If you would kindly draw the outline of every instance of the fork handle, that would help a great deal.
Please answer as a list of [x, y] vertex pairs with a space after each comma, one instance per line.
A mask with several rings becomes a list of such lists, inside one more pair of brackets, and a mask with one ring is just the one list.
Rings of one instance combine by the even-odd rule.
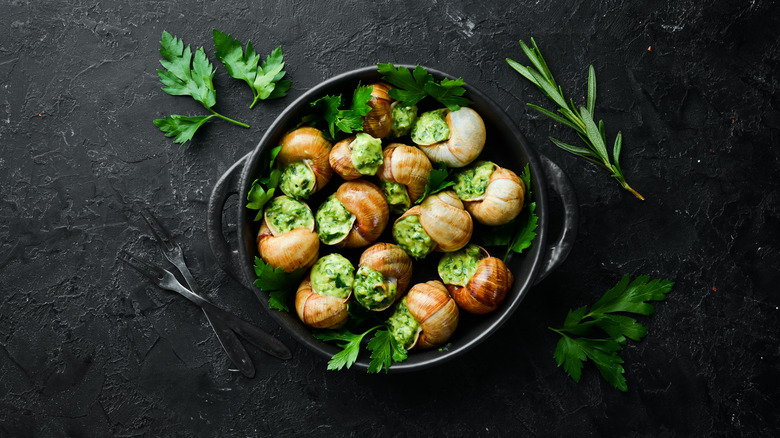
[[180, 294], [214, 316], [220, 319], [237, 334], [241, 336], [261, 350], [275, 357], [285, 360], [291, 359], [292, 354], [288, 348], [280, 341], [266, 332], [226, 311], [222, 310], [203, 298], [187, 289], [177, 282], [171, 283], [161, 284], [161, 287], [174, 291]]
[[248, 353], [234, 331], [220, 318], [204, 308], [202, 308], [207, 320], [213, 329], [220, 344], [228, 357], [246, 378], [253, 378], [255, 374], [255, 368]]

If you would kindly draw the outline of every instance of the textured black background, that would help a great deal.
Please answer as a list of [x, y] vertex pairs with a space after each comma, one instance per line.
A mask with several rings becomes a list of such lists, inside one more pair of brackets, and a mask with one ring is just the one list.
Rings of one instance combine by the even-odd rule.
[[[778, 408], [780, 216], [778, 145], [780, 138], [780, 9], [774, 1], [562, 1], [432, 2], [172, 1], [0, 1], [0, 436], [408, 436], [772, 436], [778, 434]], [[326, 361], [304, 349], [271, 322], [252, 294], [227, 277], [217, 266], [206, 241], [204, 208], [214, 182], [233, 162], [251, 150], [283, 107], [322, 79], [376, 62], [420, 63], [460, 76], [490, 96], [512, 117], [533, 145], [560, 165], [575, 183], [581, 206], [580, 232], [573, 252], [561, 268], [534, 289], [512, 319], [496, 335], [464, 357], [427, 373], [392, 375], [326, 371]], [[211, 29], [215, 27], [251, 42], [264, 55], [281, 43], [293, 85], [289, 97], [248, 108], [251, 92], [217, 65], [218, 111], [253, 125], [247, 130], [221, 122], [209, 123], [181, 150], [154, 127], [151, 120], [173, 113], [193, 115], [205, 112], [194, 100], [163, 94], [156, 74], [160, 33], [165, 29], [213, 55]], [[604, 383], [590, 363], [577, 385], [554, 365], [552, 354], [557, 338], [546, 326], [560, 326], [568, 309], [591, 303], [624, 274], [669, 278], [677, 282], [673, 292], [644, 323], [650, 335], [623, 351], [630, 392], [622, 393]], [[195, 276], [214, 301], [276, 334], [293, 349], [294, 359], [284, 363], [250, 348], [259, 375], [249, 381], [233, 371], [199, 310], [179, 297], [156, 289], [116, 261], [118, 249], [144, 250], [161, 262], [136, 212], [146, 204], [180, 237]], [[589, 63], [595, 65], [599, 82], [598, 116], [605, 120], [610, 139], [620, 128], [624, 135], [623, 167], [630, 183], [648, 199], [639, 203], [598, 168], [555, 149], [547, 140], [548, 135], [576, 140], [524, 106], [526, 102], [544, 103], [541, 94], [505, 64], [506, 57], [525, 61], [517, 41], [536, 37], [556, 77], [572, 97], [582, 98]]]

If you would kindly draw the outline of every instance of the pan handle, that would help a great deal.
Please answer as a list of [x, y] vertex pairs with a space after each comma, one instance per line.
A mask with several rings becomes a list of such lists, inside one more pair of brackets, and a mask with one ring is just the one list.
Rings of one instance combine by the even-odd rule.
[[215, 185], [210, 196], [207, 209], [207, 234], [209, 243], [217, 262], [224, 271], [231, 277], [251, 290], [252, 285], [248, 284], [240, 269], [241, 262], [238, 250], [232, 248], [223, 233], [223, 212], [226, 201], [231, 196], [239, 193], [240, 176], [245, 165], [248, 161], [250, 154], [247, 154], [230, 167], [220, 178]]
[[541, 154], [541, 160], [547, 180], [553, 190], [559, 195], [563, 208], [563, 221], [560, 236], [547, 248], [542, 267], [535, 280], [535, 284], [539, 283], [554, 270], [561, 265], [568, 256], [573, 247], [577, 234], [579, 211], [575, 188], [562, 169], [545, 156]]

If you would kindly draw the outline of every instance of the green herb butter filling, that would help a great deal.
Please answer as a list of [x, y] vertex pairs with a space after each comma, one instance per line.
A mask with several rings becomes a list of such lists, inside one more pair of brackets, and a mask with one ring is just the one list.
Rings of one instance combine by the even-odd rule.
[[392, 110], [393, 124], [391, 131], [391, 137], [402, 137], [410, 134], [413, 126], [417, 120], [417, 115], [418, 109], [416, 105], [408, 106], [395, 105]]
[[411, 203], [406, 187], [399, 183], [383, 180], [380, 181], [380, 186], [386, 198], [392, 212], [400, 214], [406, 211], [410, 207]]
[[316, 177], [313, 171], [304, 162], [296, 162], [290, 164], [283, 169], [280, 180], [280, 188], [286, 195], [300, 199], [306, 199], [312, 192], [316, 183]]
[[316, 213], [317, 234], [322, 242], [329, 245], [336, 244], [345, 238], [350, 231], [355, 220], [355, 216], [351, 214], [341, 202], [332, 194], [318, 209]]
[[350, 145], [352, 152], [352, 164], [358, 172], [364, 175], [375, 175], [378, 169], [383, 162], [382, 145], [381, 139], [377, 139], [366, 133], [357, 133], [355, 139]]
[[397, 342], [407, 349], [411, 348], [419, 331], [420, 324], [411, 314], [408, 309], [406, 304], [407, 298], [405, 297], [400, 301], [393, 314], [387, 319], [391, 334]]
[[379, 272], [367, 266], [361, 266], [357, 271], [354, 284], [354, 297], [362, 306], [370, 310], [377, 310], [387, 308], [394, 300], [397, 294], [397, 287], [395, 282], [385, 280], [384, 276]]
[[445, 119], [446, 108], [440, 109], [423, 113], [415, 123], [412, 129], [411, 138], [416, 144], [427, 145], [443, 141], [448, 139], [450, 135], [450, 130]]
[[484, 195], [488, 185], [490, 178], [494, 171], [495, 165], [489, 161], [479, 161], [473, 165], [456, 173], [456, 184], [452, 187], [461, 200], [474, 200], [478, 199]]
[[465, 287], [476, 272], [478, 264], [485, 256], [478, 246], [471, 244], [463, 249], [455, 252], [445, 254], [440, 261], [438, 267], [438, 273], [444, 283]]
[[333, 253], [319, 259], [312, 268], [310, 277], [313, 290], [322, 295], [332, 296], [345, 299], [349, 296], [352, 291], [354, 279], [355, 269], [348, 259], [337, 253]]
[[410, 255], [416, 258], [424, 258], [433, 250], [435, 243], [431, 238], [424, 230], [420, 222], [418, 215], [409, 215], [395, 223], [392, 232], [396, 243]]
[[282, 234], [297, 228], [302, 228], [313, 229], [314, 223], [314, 218], [310, 209], [303, 202], [284, 196], [274, 198], [267, 203], [265, 210], [265, 216], [269, 226], [273, 230], [278, 234]]

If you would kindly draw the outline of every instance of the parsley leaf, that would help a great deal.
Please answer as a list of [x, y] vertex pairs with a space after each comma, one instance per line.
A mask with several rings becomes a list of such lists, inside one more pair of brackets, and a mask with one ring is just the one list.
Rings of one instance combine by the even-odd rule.
[[152, 122], [169, 137], [175, 137], [173, 142], [182, 144], [192, 139], [197, 129], [215, 115], [188, 117], [174, 114], [163, 119], [156, 119]]
[[325, 121], [328, 125], [328, 131], [331, 139], [335, 139], [338, 131], [350, 134], [354, 132], [363, 130], [363, 121], [362, 117], [366, 115], [370, 112], [371, 108], [368, 104], [373, 90], [373, 86], [364, 86], [358, 85], [353, 93], [353, 97], [349, 109], [340, 109], [342, 102], [342, 95], [333, 96], [327, 95], [310, 103], [313, 108], [315, 113], [305, 118], [306, 122], [314, 124], [320, 121]]
[[216, 102], [216, 93], [212, 81], [215, 71], [214, 67], [207, 58], [202, 47], [198, 48], [195, 53], [194, 60], [190, 45], [184, 47], [182, 40], [163, 30], [160, 53], [166, 59], [159, 61], [166, 70], [157, 70], [158, 76], [165, 86], [161, 89], [167, 93], [173, 95], [189, 95], [205, 107], [210, 109]]
[[[575, 382], [579, 382], [584, 362], [589, 359], [594, 362], [604, 379], [614, 387], [622, 391], [627, 391], [627, 385], [622, 365], [623, 361], [619, 354], [628, 339], [639, 341], [647, 334], [647, 329], [633, 318], [625, 315], [615, 315], [614, 312], [626, 312], [649, 316], [655, 308], [646, 301], [663, 301], [675, 283], [668, 280], [650, 279], [645, 275], [637, 277], [633, 282], [626, 274], [616, 286], [609, 290], [588, 311], [587, 305], [568, 312], [561, 329], [548, 328], [562, 336], [555, 349], [554, 357], [558, 367], [563, 366], [565, 372], [570, 375]], [[608, 334], [609, 338], [592, 338], [600, 332]]]
[[456, 111], [462, 106], [466, 106], [472, 103], [469, 99], [462, 97], [465, 92], [464, 81], [460, 78], [453, 80], [446, 78], [439, 82], [435, 81], [432, 75], [424, 68], [418, 65], [411, 73], [408, 68], [401, 66], [397, 68], [391, 63], [385, 64], [378, 63], [378, 72], [383, 75], [383, 79], [394, 86], [390, 91], [391, 98], [400, 101], [402, 105], [409, 106], [416, 104], [427, 96], [431, 96], [452, 111]]
[[[345, 367], [349, 368], [357, 360], [362, 340], [372, 331], [379, 329], [383, 325], [377, 325], [360, 334], [355, 334], [345, 328], [318, 332], [314, 334], [315, 338], [325, 341], [341, 341], [338, 345], [342, 350], [334, 355], [328, 363], [328, 370], [340, 370]], [[372, 352], [367, 373], [377, 373], [384, 369], [387, 373], [392, 364], [406, 360], [407, 352], [395, 339], [388, 329], [378, 330], [368, 342], [367, 349]]]
[[165, 70], [156, 70], [163, 85], [162, 90], [169, 94], [177, 96], [190, 96], [201, 104], [213, 114], [209, 116], [189, 116], [172, 115], [163, 119], [154, 119], [154, 124], [169, 137], [174, 137], [174, 143], [184, 143], [192, 138], [197, 130], [213, 116], [249, 129], [249, 125], [245, 124], [224, 116], [211, 109], [216, 103], [216, 91], [213, 84], [214, 68], [201, 46], [195, 51], [194, 56], [189, 45], [185, 47], [182, 40], [163, 30], [161, 40], [161, 47], [160, 52], [164, 59], [160, 61]]
[[273, 196], [281, 175], [281, 171], [274, 167], [275, 160], [282, 146], [277, 146], [271, 149], [266, 160], [264, 160], [267, 164], [263, 169], [259, 178], [254, 180], [247, 195], [247, 208], [259, 211], [254, 220], [257, 221], [261, 219], [263, 215], [263, 207]]
[[420, 203], [428, 196], [439, 192], [455, 184], [455, 182], [448, 179], [452, 173], [452, 169], [447, 168], [446, 163], [440, 162], [430, 171], [423, 195], [415, 201], [416, 205]]
[[519, 222], [519, 226], [511, 246], [507, 249], [518, 253], [522, 253], [526, 249], [530, 247], [536, 235], [536, 230], [538, 226], [538, 216], [535, 214], [536, 204], [537, 203], [533, 202], [526, 205], [526, 210], [523, 214]]
[[382, 326], [375, 326], [360, 334], [355, 334], [344, 329], [338, 330], [331, 330], [315, 333], [314, 337], [323, 341], [343, 341], [337, 345], [343, 350], [334, 355], [328, 363], [328, 370], [340, 370], [345, 367], [350, 368], [357, 359], [359, 352], [361, 343], [363, 339], [367, 334]]
[[248, 39], [245, 52], [241, 43], [230, 35], [213, 28], [213, 39], [216, 57], [222, 62], [230, 75], [235, 78], [246, 82], [252, 91], [254, 99], [250, 107], [251, 109], [260, 100], [272, 99], [285, 96], [291, 85], [289, 80], [281, 80], [285, 75], [283, 57], [281, 46], [274, 49], [264, 62], [259, 65], [260, 57], [253, 48]]
[[255, 258], [254, 269], [258, 278], [254, 281], [254, 285], [258, 287], [262, 290], [269, 293], [269, 305], [272, 309], [289, 311], [287, 304], [289, 301], [289, 292], [295, 289], [299, 284], [305, 274], [305, 270], [301, 268], [289, 273], [280, 268], [274, 268], [256, 256]]
[[372, 311], [365, 308], [354, 300], [350, 300], [348, 303], [348, 308], [349, 316], [346, 324], [344, 328], [349, 329], [355, 329], [355, 330], [364, 325], [365, 322], [370, 320], [379, 323], [383, 322], [377, 317], [377, 312]]
[[377, 64], [379, 73], [383, 75], [383, 79], [394, 86], [389, 93], [392, 98], [401, 101], [401, 105], [410, 106], [414, 105], [427, 96], [425, 89], [425, 84], [429, 82], [433, 82], [433, 78], [427, 70], [420, 66], [416, 66], [413, 73], [407, 68], [402, 66], [396, 69], [392, 63], [384, 64]]
[[464, 82], [461, 78], [454, 80], [444, 78], [440, 84], [433, 82], [429, 82], [425, 84], [425, 89], [426, 93], [446, 106], [451, 111], [456, 111], [462, 106], [466, 106], [472, 103], [469, 99], [462, 97], [466, 90], [463, 88]]
[[392, 363], [405, 361], [407, 357], [407, 352], [395, 339], [391, 334], [389, 330], [378, 330], [369, 342], [367, 348], [372, 352], [370, 356], [372, 360], [369, 364], [367, 373], [379, 373], [383, 368], [387, 374]]

